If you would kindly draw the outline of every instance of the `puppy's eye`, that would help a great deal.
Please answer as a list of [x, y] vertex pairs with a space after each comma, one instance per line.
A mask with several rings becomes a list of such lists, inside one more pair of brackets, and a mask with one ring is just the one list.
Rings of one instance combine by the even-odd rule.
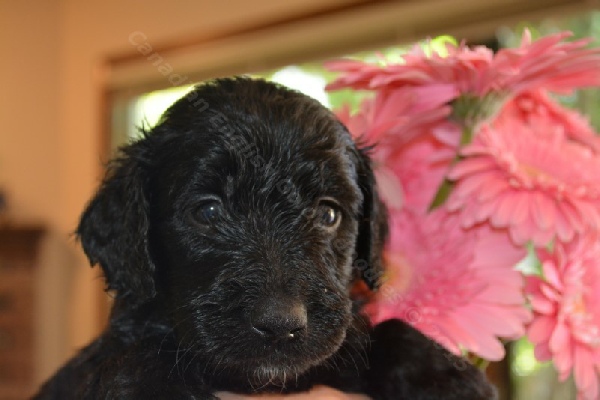
[[317, 208], [316, 218], [318, 223], [324, 227], [330, 229], [334, 229], [338, 227], [341, 220], [341, 213], [336, 205], [328, 201], [322, 201]]
[[223, 212], [221, 203], [216, 200], [208, 200], [199, 205], [191, 214], [192, 219], [197, 223], [205, 225], [209, 224], [214, 222], [221, 217]]

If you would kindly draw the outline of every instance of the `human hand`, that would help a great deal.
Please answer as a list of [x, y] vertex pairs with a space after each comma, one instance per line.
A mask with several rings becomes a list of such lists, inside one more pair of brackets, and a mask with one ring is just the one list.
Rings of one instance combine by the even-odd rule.
[[316, 386], [308, 392], [299, 393], [286, 395], [280, 394], [243, 395], [226, 392], [220, 392], [216, 395], [222, 400], [369, 400], [370, 398], [365, 395], [359, 394], [350, 394], [344, 393], [326, 386]]

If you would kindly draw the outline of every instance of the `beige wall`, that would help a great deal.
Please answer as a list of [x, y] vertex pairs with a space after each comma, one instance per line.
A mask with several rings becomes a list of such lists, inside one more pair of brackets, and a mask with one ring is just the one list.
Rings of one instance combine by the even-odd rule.
[[8, 190], [12, 211], [22, 218], [45, 220], [58, 225], [60, 218], [56, 213], [60, 208], [61, 181], [59, 169], [60, 147], [59, 123], [60, 115], [60, 84], [59, 80], [61, 61], [60, 57], [61, 47], [59, 36], [60, 11], [55, 1], [0, 1], [0, 8], [0, 109], [0, 186]]

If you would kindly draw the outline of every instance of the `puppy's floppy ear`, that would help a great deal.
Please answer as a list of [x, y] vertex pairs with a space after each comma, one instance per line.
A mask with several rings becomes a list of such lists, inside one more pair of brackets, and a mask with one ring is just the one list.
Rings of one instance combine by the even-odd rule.
[[100, 264], [105, 276], [108, 290], [115, 290], [117, 298], [127, 299], [130, 303], [140, 303], [155, 295], [154, 276], [155, 268], [148, 251], [149, 207], [146, 189], [148, 178], [147, 169], [140, 142], [121, 149], [121, 155], [109, 165], [102, 185], [83, 213], [76, 233], [91, 264]]
[[386, 208], [379, 198], [375, 182], [375, 177], [371, 165], [371, 161], [368, 153], [370, 149], [365, 147], [358, 148], [355, 153], [357, 157], [357, 173], [358, 184], [363, 195], [362, 213], [359, 222], [359, 229], [356, 247], [356, 258], [354, 262], [354, 268], [370, 289], [374, 290], [378, 288], [383, 274], [382, 253], [387, 237], [388, 225]]

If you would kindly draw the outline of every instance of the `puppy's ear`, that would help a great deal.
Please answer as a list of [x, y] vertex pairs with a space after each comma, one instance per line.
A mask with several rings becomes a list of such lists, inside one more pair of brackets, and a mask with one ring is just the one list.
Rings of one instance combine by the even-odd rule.
[[108, 290], [115, 290], [117, 298], [133, 303], [139, 303], [155, 295], [154, 277], [154, 265], [150, 258], [147, 243], [149, 226], [147, 186], [147, 171], [142, 158], [135, 152], [140, 150], [137, 143], [122, 150], [121, 155], [109, 165], [105, 178], [100, 188], [83, 213], [76, 233], [91, 264], [99, 264], [103, 270]]
[[358, 184], [363, 195], [362, 213], [359, 222], [359, 229], [356, 247], [356, 258], [354, 265], [357, 272], [371, 290], [378, 289], [383, 274], [382, 253], [387, 238], [388, 224], [386, 208], [379, 198], [375, 182], [375, 178], [368, 153], [370, 149], [362, 147], [356, 151], [358, 160], [357, 164]]

